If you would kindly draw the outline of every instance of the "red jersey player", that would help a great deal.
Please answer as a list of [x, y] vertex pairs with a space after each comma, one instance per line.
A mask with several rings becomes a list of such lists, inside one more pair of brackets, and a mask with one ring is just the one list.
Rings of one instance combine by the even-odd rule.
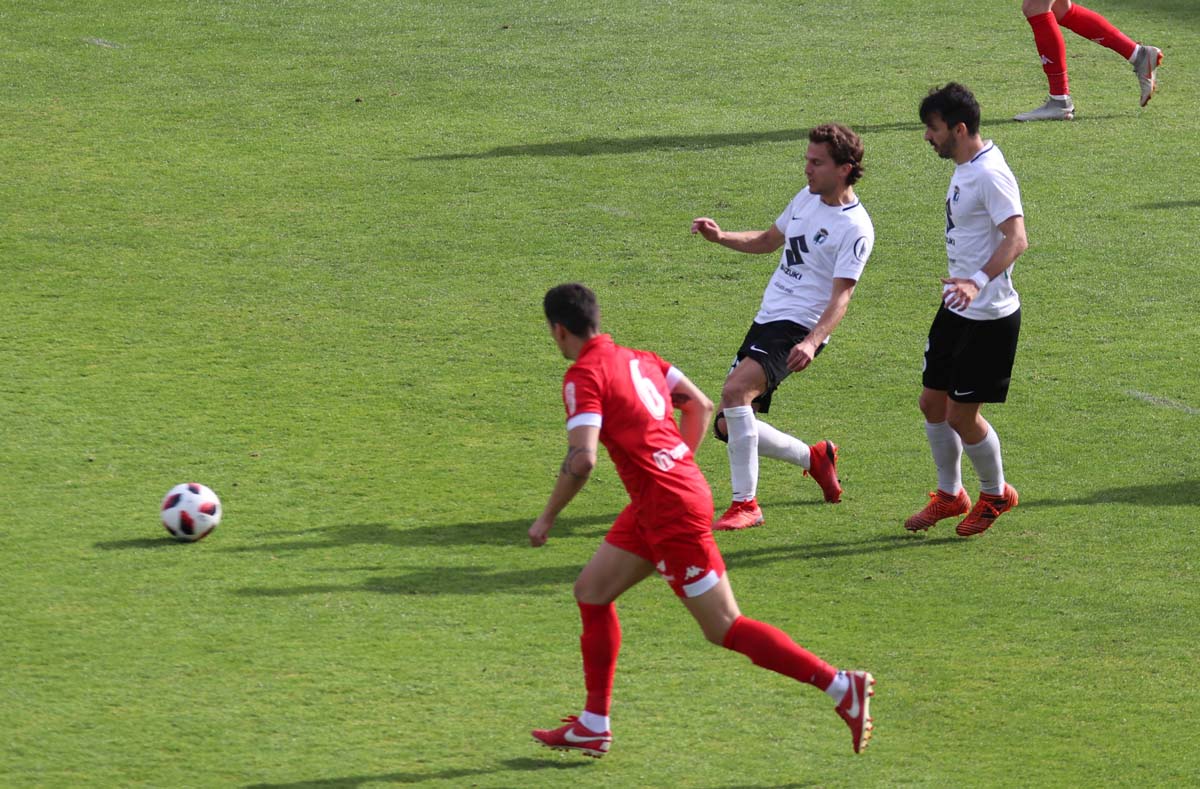
[[[622, 593], [657, 571], [682, 601], [709, 641], [745, 655], [755, 664], [824, 690], [836, 703], [836, 711], [850, 727], [855, 753], [866, 747], [872, 732], [869, 704], [874, 678], [865, 671], [839, 672], [775, 627], [741, 615], [711, 530], [713, 507], [711, 490], [692, 457], [712, 418], [713, 404], [687, 377], [655, 354], [617, 346], [609, 335], [599, 333], [599, 310], [594, 293], [582, 284], [564, 284], [551, 289], [543, 299], [551, 336], [566, 359], [575, 362], [564, 375], [563, 396], [567, 414], [568, 450], [545, 509], [527, 531], [532, 546], [544, 546], [556, 518], [585, 484], [596, 462], [598, 443], [605, 445], [631, 499], [579, 576], [573, 588], [584, 626], [580, 638], [587, 698], [581, 715], [565, 718], [563, 727], [531, 732], [536, 741], [548, 747], [602, 757], [612, 743], [609, 710], [621, 632], [614, 602]], [[677, 427], [672, 404], [682, 411]]]

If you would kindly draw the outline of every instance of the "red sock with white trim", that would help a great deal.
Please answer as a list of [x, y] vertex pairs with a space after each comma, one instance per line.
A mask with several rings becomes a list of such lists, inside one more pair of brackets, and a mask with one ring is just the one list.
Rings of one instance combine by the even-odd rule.
[[1081, 36], [1112, 50], [1128, 60], [1132, 58], [1137, 46], [1135, 42], [1114, 26], [1103, 16], [1096, 12], [1081, 6], [1073, 2], [1071, 7], [1057, 23]]
[[1027, 17], [1027, 20], [1033, 31], [1036, 47], [1040, 57], [1043, 69], [1047, 76], [1049, 84], [1049, 92], [1052, 97], [1065, 97], [1069, 95], [1069, 84], [1067, 70], [1065, 43], [1059, 26], [1052, 12]]
[[747, 656], [754, 664], [824, 690], [830, 686], [836, 675], [836, 669], [796, 643], [785, 633], [771, 625], [739, 615], [723, 639], [723, 647]]
[[621, 629], [614, 604], [598, 605], [578, 602], [583, 626], [580, 641], [586, 690], [587, 694], [585, 711], [605, 718], [609, 715], [616, 664], [621, 642]]

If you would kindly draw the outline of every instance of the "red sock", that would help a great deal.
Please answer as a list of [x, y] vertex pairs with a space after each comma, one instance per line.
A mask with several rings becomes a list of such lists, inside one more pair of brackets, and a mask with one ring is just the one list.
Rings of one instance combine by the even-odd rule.
[[583, 626], [580, 640], [587, 697], [584, 709], [591, 713], [605, 716], [609, 715], [616, 664], [621, 642], [621, 629], [614, 604], [597, 605], [578, 602]]
[[1041, 58], [1042, 66], [1049, 82], [1049, 93], [1054, 96], [1062, 96], [1069, 95], [1069, 87], [1067, 71], [1065, 43], [1060, 29], [1052, 12], [1030, 16], [1027, 20], [1033, 30], [1036, 48]]
[[784, 632], [770, 625], [740, 615], [726, 634], [723, 644], [725, 648], [744, 654], [756, 665], [812, 685], [822, 690], [828, 688], [836, 675], [836, 669], [796, 643]]
[[1095, 42], [1118, 53], [1127, 60], [1134, 54], [1137, 44], [1109, 22], [1105, 17], [1073, 2], [1070, 8], [1059, 21], [1060, 25], [1083, 37]]

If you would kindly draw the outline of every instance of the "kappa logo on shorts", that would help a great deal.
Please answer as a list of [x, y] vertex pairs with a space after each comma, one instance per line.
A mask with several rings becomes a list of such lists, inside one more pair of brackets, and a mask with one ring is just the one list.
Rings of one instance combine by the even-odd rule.
[[686, 571], [685, 578], [686, 580], [690, 580], [706, 572], [701, 568], [694, 566], [689, 566]]

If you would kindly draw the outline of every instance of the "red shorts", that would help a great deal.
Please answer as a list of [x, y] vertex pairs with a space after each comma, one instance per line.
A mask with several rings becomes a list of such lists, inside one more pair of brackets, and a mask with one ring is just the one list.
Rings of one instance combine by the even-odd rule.
[[725, 564], [711, 532], [713, 514], [711, 500], [706, 506], [697, 506], [676, 517], [664, 517], [651, 506], [638, 507], [632, 503], [622, 511], [605, 537], [605, 541], [618, 548], [631, 552], [655, 565], [657, 571], [679, 597], [697, 597], [715, 586], [725, 574]]

